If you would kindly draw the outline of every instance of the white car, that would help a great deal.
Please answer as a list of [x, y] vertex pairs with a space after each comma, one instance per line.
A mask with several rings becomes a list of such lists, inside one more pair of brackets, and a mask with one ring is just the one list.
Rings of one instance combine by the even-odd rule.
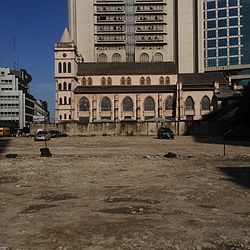
[[47, 141], [51, 139], [51, 136], [49, 132], [45, 131], [38, 131], [34, 136], [34, 140], [37, 141]]

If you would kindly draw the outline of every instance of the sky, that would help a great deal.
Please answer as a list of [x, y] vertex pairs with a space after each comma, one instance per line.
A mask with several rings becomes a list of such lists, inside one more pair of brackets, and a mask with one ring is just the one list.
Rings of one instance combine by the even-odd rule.
[[67, 0], [44, 0], [40, 1], [36, 0], [5, 0], [1, 2], [1, 8], [0, 21], [1, 25], [0, 38], [0, 67], [8, 67], [13, 69], [16, 61], [16, 69], [25, 69], [31, 75], [33, 80], [30, 85], [30, 93], [37, 98], [48, 102], [50, 112], [52, 117], [54, 117], [54, 51], [53, 53], [54, 44], [59, 41], [67, 24]]

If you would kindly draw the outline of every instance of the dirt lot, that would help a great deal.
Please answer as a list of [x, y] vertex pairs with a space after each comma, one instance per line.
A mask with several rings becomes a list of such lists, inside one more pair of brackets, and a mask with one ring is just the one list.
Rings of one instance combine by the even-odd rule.
[[[250, 146], [227, 145], [227, 157], [223, 157], [223, 145], [216, 142], [216, 138], [211, 139], [211, 143], [206, 143], [202, 138], [198, 141], [191, 137], [178, 137], [174, 140], [160, 140], [150, 137], [68, 137], [53, 139], [47, 143], [53, 157], [49, 158], [40, 157], [40, 148], [44, 146], [44, 142], [36, 142], [31, 138], [0, 139], [0, 245], [22, 250], [37, 249], [73, 250], [84, 249], [189, 249], [202, 250], [215, 249], [219, 250], [240, 249], [250, 249]], [[163, 156], [169, 152], [176, 152], [178, 158], [167, 158]], [[17, 159], [5, 158], [8, 153], [18, 153]]]

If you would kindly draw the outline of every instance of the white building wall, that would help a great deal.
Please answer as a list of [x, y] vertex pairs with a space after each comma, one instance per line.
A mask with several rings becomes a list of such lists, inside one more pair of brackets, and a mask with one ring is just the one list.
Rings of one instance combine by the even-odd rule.
[[179, 73], [191, 73], [195, 72], [195, 55], [194, 38], [196, 34], [195, 35], [194, 16], [194, 0], [177, 0], [178, 2], [178, 53], [179, 69]]

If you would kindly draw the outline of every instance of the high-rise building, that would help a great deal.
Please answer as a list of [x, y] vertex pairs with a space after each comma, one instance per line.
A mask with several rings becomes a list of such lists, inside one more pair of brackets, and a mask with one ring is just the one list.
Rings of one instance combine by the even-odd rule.
[[250, 1], [246, 0], [203, 0], [204, 16], [204, 62], [206, 71], [223, 70], [238, 70], [239, 73], [244, 73], [239, 71], [239, 70], [250, 69], [250, 18], [249, 14], [250, 8]]
[[78, 51], [82, 56], [84, 62], [176, 62], [180, 73], [185, 73], [200, 72], [203, 70], [202, 63], [202, 32], [202, 23], [201, 19], [202, 5], [199, 0], [154, 0], [152, 1], [144, 0], [68, 0], [68, 28], [70, 29], [65, 31], [65, 37], [69, 37], [74, 42], [77, 47]]

